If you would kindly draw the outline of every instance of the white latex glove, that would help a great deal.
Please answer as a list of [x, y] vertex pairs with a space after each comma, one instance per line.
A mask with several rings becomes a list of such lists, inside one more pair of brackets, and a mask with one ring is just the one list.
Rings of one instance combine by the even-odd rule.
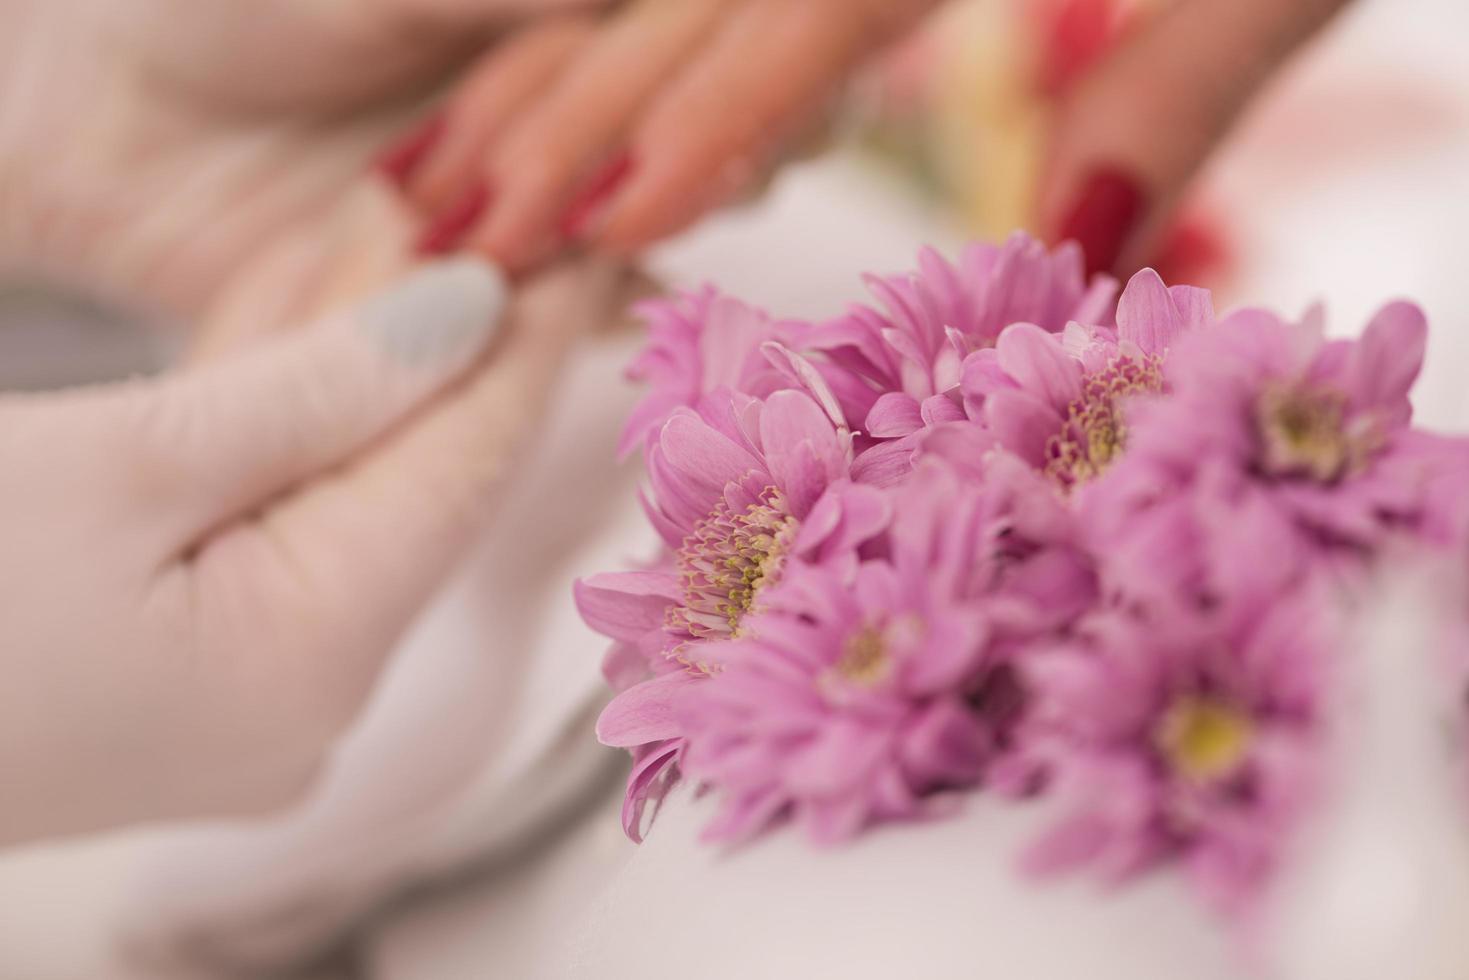
[[518, 296], [514, 318], [534, 321], [534, 330], [512, 330], [485, 366], [470, 370], [495, 333], [505, 290], [488, 266], [463, 258], [431, 267], [353, 310], [265, 341], [234, 358], [169, 377], [88, 390], [0, 399], [0, 781], [0, 843], [162, 818], [258, 812], [288, 802], [306, 788], [336, 735], [356, 713], [387, 653], [456, 559], [510, 464], [511, 451], [535, 422], [566, 348], [607, 300], [583, 275], [577, 289], [558, 288], [567, 270], [548, 273]]
[[[602, 0], [0, 0], [0, 271], [19, 267], [197, 322], [238, 269], [285, 239], [308, 232], [333, 213], [377, 155], [417, 124], [423, 104], [454, 84], [476, 53], [494, 46], [505, 27], [532, 16], [564, 22], [558, 30], [571, 36], [592, 31], [592, 19], [570, 11]], [[507, 86], [533, 84], [542, 70], [539, 55], [506, 71]]]

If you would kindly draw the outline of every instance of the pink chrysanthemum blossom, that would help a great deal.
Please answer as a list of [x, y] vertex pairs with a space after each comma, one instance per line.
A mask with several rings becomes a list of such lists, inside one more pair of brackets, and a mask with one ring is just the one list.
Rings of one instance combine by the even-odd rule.
[[1164, 372], [1173, 395], [1165, 401], [1140, 404], [1130, 414], [1130, 471], [1108, 484], [1105, 500], [1088, 501], [1083, 517], [1110, 512], [1115, 521], [1126, 521], [1139, 504], [1149, 506], [1193, 483], [1202, 466], [1232, 468], [1291, 514], [1310, 544], [1371, 547], [1389, 533], [1417, 528], [1423, 521], [1427, 490], [1441, 465], [1444, 441], [1408, 428], [1412, 413], [1407, 394], [1421, 366], [1426, 336], [1424, 315], [1412, 304], [1393, 303], [1375, 315], [1358, 341], [1326, 341], [1319, 312], [1294, 325], [1263, 311], [1240, 311], [1211, 329], [1196, 331], [1177, 346]]
[[1052, 492], [1044, 477], [1010, 453], [995, 448], [984, 431], [973, 423], [961, 422], [936, 427], [923, 439], [918, 455], [918, 471], [898, 490], [896, 523], [906, 542], [930, 540], [934, 556], [945, 552], [945, 542], [955, 534], [957, 515], [969, 513], [979, 528], [976, 549], [965, 553], [963, 585], [955, 585], [956, 593], [983, 599], [997, 645], [1017, 645], [1066, 626], [1098, 600], [1095, 567], [1081, 545], [1073, 516], [1063, 499]]
[[917, 273], [887, 277], [868, 276], [867, 283], [883, 307], [883, 311], [857, 306], [843, 317], [818, 326], [809, 339], [811, 348], [828, 351], [834, 362], [869, 380], [876, 392], [904, 392], [920, 403], [957, 386], [961, 363], [971, 351], [993, 346], [1001, 331], [1012, 323], [1028, 322], [1058, 333], [1071, 321], [1108, 323], [1116, 284], [1102, 277], [1088, 288], [1079, 249], [1069, 243], [1052, 252], [1030, 237], [1018, 232], [1002, 246], [975, 244], [964, 250], [956, 266], [929, 248], [920, 253]]
[[867, 278], [882, 310], [861, 306], [816, 327], [805, 337], [805, 348], [831, 367], [830, 377], [845, 372], [846, 381], [835, 386], [846, 414], [863, 431], [855, 477], [879, 485], [895, 482], [907, 474], [918, 429], [964, 418], [958, 390], [960, 364], [972, 351], [993, 345], [1003, 328], [1017, 322], [1038, 323], [1051, 331], [1060, 331], [1070, 319], [1110, 323], [1115, 286], [1111, 279], [1097, 278], [1089, 289], [1076, 245], [1064, 245], [1053, 253], [1028, 235], [1017, 234], [1002, 246], [973, 244], [953, 264], [931, 249], [918, 255], [918, 270], [910, 275]]
[[863, 452], [856, 468], [857, 478], [884, 485], [906, 474], [916, 432], [923, 427], [964, 417], [958, 391], [962, 361], [973, 351], [993, 346], [1004, 328], [1019, 321], [1059, 333], [1070, 320], [1110, 324], [1116, 284], [1105, 276], [1086, 284], [1080, 251], [1071, 243], [1052, 251], [1020, 232], [1000, 247], [980, 243], [966, 248], [955, 265], [931, 249], [921, 252], [917, 273], [867, 279], [883, 310], [857, 306], [842, 317], [816, 327], [806, 338], [805, 349], [820, 352], [833, 367], [843, 369], [852, 380], [838, 391], [848, 417], [878, 444]]
[[895, 518], [870, 559], [853, 569], [795, 563], [746, 636], [703, 648], [715, 666], [709, 678], [684, 688], [668, 709], [688, 739], [682, 764], [691, 778], [706, 781], [722, 795], [724, 808], [708, 835], [717, 840], [738, 840], [785, 816], [804, 823], [817, 841], [840, 840], [874, 821], [915, 817], [931, 811], [936, 791], [974, 786], [982, 777], [1005, 791], [1033, 789], [1034, 767], [1007, 764], [1013, 727], [1024, 701], [1008, 658], [1027, 640], [1056, 627], [1058, 616], [1075, 616], [1094, 597], [1090, 569], [1062, 543], [1064, 518], [1052, 494], [1036, 500], [1033, 473], [1017, 463], [1009, 476], [995, 473], [989, 491], [963, 481], [956, 470], [934, 459], [889, 494], [896, 502]]
[[706, 833], [711, 840], [740, 840], [760, 830], [778, 817], [790, 816], [805, 824], [816, 841], [843, 840], [874, 820], [920, 816], [934, 791], [976, 784], [993, 741], [979, 713], [962, 696], [966, 676], [978, 671], [985, 643], [984, 620], [976, 609], [937, 598], [924, 576], [904, 576], [886, 562], [864, 562], [850, 579], [808, 565], [795, 570], [782, 592], [802, 595], [791, 610], [763, 614], [752, 638], [718, 645], [719, 673], [688, 691], [681, 712], [690, 738], [682, 766], [690, 777], [715, 785], [723, 798], [723, 812]]
[[1033, 744], [1049, 751], [1053, 791], [1071, 810], [1026, 856], [1029, 867], [1043, 873], [1090, 865], [1117, 881], [1167, 859], [1182, 859], [1205, 898], [1225, 912], [1239, 912], [1269, 878], [1300, 814], [1315, 793], [1327, 661], [1339, 642], [1315, 591], [1298, 591], [1251, 615], [1234, 609], [1171, 622], [1149, 622], [1119, 611], [1097, 613], [1066, 641], [1022, 661], [1032, 701], [1027, 724], [1040, 733]]
[[976, 603], [954, 600], [925, 570], [868, 560], [846, 576], [829, 567], [793, 566], [771, 609], [759, 615], [749, 637], [712, 646], [709, 654], [719, 665], [712, 677], [688, 689], [676, 711], [689, 738], [682, 766], [690, 777], [713, 785], [722, 796], [722, 812], [706, 833], [710, 840], [742, 840], [779, 818], [794, 817], [821, 843], [844, 839], [874, 820], [918, 817], [932, 806], [928, 799], [937, 790], [975, 785], [994, 746], [993, 734], [965, 693], [977, 693], [987, 640], [986, 622]]
[[986, 425], [1000, 445], [1042, 470], [1061, 488], [1067, 491], [1105, 471], [1120, 456], [1128, 438], [1124, 407], [1133, 398], [1161, 393], [1164, 388], [1163, 361], [1168, 350], [1185, 332], [1213, 323], [1213, 310], [1208, 292], [1191, 287], [1167, 287], [1152, 269], [1135, 274], [1118, 303], [1115, 329], [1071, 323], [1060, 336], [1025, 322], [1006, 327], [995, 347], [971, 353], [962, 366], [962, 390], [966, 415]]
[[609, 744], [640, 749], [624, 819], [633, 833], [648, 790], [678, 758], [678, 731], [651, 720], [677, 688], [710, 671], [701, 651], [711, 641], [742, 635], [744, 620], [759, 610], [764, 595], [793, 556], [854, 564], [856, 546], [879, 531], [888, 519], [888, 504], [877, 491], [848, 483], [846, 473], [851, 457], [850, 438], [808, 394], [781, 389], [762, 401], [731, 393], [706, 400], [707, 417], [687, 408], [676, 409], [647, 448], [652, 494], [647, 511], [669, 548], [670, 558], [647, 570], [594, 576], [577, 583], [577, 603], [586, 622], [615, 641], [604, 669], [621, 693], [599, 721], [599, 735]]

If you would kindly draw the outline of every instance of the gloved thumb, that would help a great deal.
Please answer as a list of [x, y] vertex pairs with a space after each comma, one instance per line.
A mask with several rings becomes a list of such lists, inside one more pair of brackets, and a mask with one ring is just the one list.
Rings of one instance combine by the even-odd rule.
[[347, 461], [462, 376], [495, 338], [506, 301], [506, 286], [496, 269], [478, 259], [462, 258], [431, 265], [355, 308], [332, 314], [305, 329], [293, 331], [227, 362], [216, 363], [124, 394], [101, 395], [119, 401], [108, 422], [124, 448], [133, 486], [146, 497], [144, 512], [163, 525], [169, 547], [186, 546], [189, 540], [240, 515], [254, 512], [298, 485]]

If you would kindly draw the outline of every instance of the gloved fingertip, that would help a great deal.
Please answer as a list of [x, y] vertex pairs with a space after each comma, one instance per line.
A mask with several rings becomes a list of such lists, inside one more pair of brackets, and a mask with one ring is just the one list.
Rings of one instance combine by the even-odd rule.
[[466, 255], [431, 263], [397, 287], [367, 302], [358, 316], [363, 332], [378, 346], [403, 363], [418, 366], [437, 366], [469, 360], [483, 350], [497, 333], [509, 293], [505, 274], [496, 266], [479, 257]]

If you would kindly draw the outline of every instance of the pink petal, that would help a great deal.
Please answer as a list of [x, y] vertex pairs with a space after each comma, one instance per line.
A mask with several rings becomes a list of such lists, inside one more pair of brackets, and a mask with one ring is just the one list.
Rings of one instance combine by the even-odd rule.
[[699, 681], [687, 672], [679, 671], [658, 677], [622, 692], [606, 707], [597, 721], [596, 735], [603, 744], [618, 747], [633, 747], [682, 735], [682, 727], [676, 719], [676, 705], [689, 685]]
[[1211, 294], [1209, 290], [1197, 287], [1180, 285], [1168, 288], [1169, 295], [1177, 312], [1182, 330], [1191, 330], [1211, 326], [1214, 321], [1214, 312]]
[[[648, 474], [652, 499], [656, 507], [650, 513], [662, 512], [673, 532], [663, 534], [671, 548], [676, 548], [697, 523], [709, 515], [723, 492], [712, 492], [710, 488], [692, 486], [669, 461], [666, 452], [660, 444], [654, 444], [646, 455]], [[656, 520], [661, 534], [665, 531], [664, 525]]]
[[833, 534], [842, 521], [842, 504], [838, 494], [829, 489], [814, 505], [801, 522], [793, 547], [796, 554], [802, 555], [819, 546]]
[[940, 425], [928, 430], [922, 437], [918, 459], [933, 457], [944, 460], [967, 478], [978, 480], [983, 476], [983, 461], [996, 444], [993, 434], [981, 426], [966, 421]]
[[1081, 812], [1055, 826], [1023, 852], [1021, 863], [1027, 873], [1038, 876], [1047, 876], [1070, 870], [1093, 861], [1104, 851], [1111, 840], [1113, 831], [1106, 821], [1095, 814]]
[[976, 419], [980, 417], [984, 401], [990, 392], [1000, 388], [1013, 389], [1019, 386], [1000, 366], [994, 348], [984, 348], [969, 355], [961, 365], [960, 382], [964, 408], [969, 417]]
[[1426, 317], [1419, 307], [1411, 303], [1399, 301], [1386, 306], [1376, 314], [1365, 329], [1358, 346], [1358, 369], [1354, 387], [1355, 400], [1359, 407], [1379, 406], [1397, 408], [1407, 396], [1422, 367], [1427, 339]]
[[916, 657], [904, 664], [903, 671], [904, 686], [912, 693], [931, 695], [956, 688], [961, 681], [972, 673], [982, 652], [982, 643], [987, 634], [987, 623], [977, 615], [956, 611], [951, 614], [931, 619], [927, 636]]
[[896, 440], [883, 442], [866, 450], [855, 459], [851, 467], [850, 476], [856, 482], [879, 487], [890, 486], [907, 476], [912, 470], [913, 454], [919, 443], [911, 436]]
[[621, 817], [625, 834], [635, 843], [641, 843], [643, 836], [643, 815], [647, 802], [659, 802], [678, 775], [676, 766], [682, 747], [681, 742], [675, 741], [651, 751], [637, 760], [629, 776]]
[[1115, 305], [1114, 300], [1117, 294], [1118, 282], [1110, 276], [1099, 273], [1094, 279], [1071, 314], [1071, 318], [1080, 322], [1100, 324], [1110, 322]]
[[803, 812], [803, 822], [810, 840], [817, 846], [830, 846], [846, 842], [856, 835], [868, 822], [871, 817], [871, 808], [864, 795], [853, 795], [807, 802]]
[[640, 507], [667, 547], [673, 550], [680, 548], [688, 532], [688, 528], [683, 527], [662, 512], [644, 489], [640, 488], [638, 494]]
[[631, 643], [618, 642], [611, 645], [602, 660], [601, 669], [602, 675], [614, 692], [620, 693], [649, 678], [650, 670], [649, 660], [639, 648]]
[[846, 426], [846, 420], [836, 397], [823, 376], [807, 359], [798, 355], [779, 343], [772, 341], [762, 345], [761, 350], [767, 360], [814, 399], [829, 418], [833, 426]]
[[670, 469], [685, 481], [685, 486], [692, 489], [699, 499], [715, 500], [726, 484], [738, 481], [748, 473], [760, 468], [758, 459], [691, 413], [682, 413], [674, 416], [666, 423], [659, 437], [659, 443]]
[[826, 796], [855, 790], [881, 758], [885, 749], [885, 734], [879, 729], [870, 729], [856, 721], [840, 721], [833, 719], [808, 747], [793, 754], [785, 763], [785, 783], [795, 794], [807, 796]]
[[1135, 343], [1145, 352], [1158, 353], [1168, 348], [1182, 329], [1182, 320], [1168, 289], [1153, 269], [1143, 269], [1134, 275], [1123, 292], [1118, 304], [1117, 319], [1120, 340]]
[[608, 637], [629, 642], [636, 642], [649, 632], [661, 628], [669, 604], [680, 599], [679, 581], [673, 574], [661, 572], [625, 572], [594, 575], [574, 583], [574, 596], [578, 611], [591, 628]]
[[999, 443], [1033, 466], [1044, 466], [1047, 441], [1060, 431], [1063, 420], [1058, 411], [1046, 402], [1027, 392], [1001, 390], [991, 394], [984, 406], [984, 418]]
[[735, 844], [747, 840], [773, 822], [790, 803], [789, 796], [778, 787], [771, 786], [743, 794], [725, 803], [720, 813], [702, 832], [700, 840], [706, 843], [722, 843]]
[[995, 745], [985, 724], [971, 708], [950, 697], [927, 709], [906, 733], [901, 746], [904, 768], [912, 779], [921, 785], [961, 786], [975, 782], [984, 774], [984, 766]]
[[802, 523], [794, 547], [797, 554], [805, 555], [818, 548], [825, 554], [840, 553], [854, 548], [879, 534], [891, 520], [892, 508], [887, 495], [871, 486], [843, 482], [830, 488]]
[[999, 337], [996, 347], [998, 365], [1018, 382], [1022, 389], [1062, 411], [1080, 394], [1081, 372], [1079, 363], [1065, 353], [1057, 336], [1029, 323], [1017, 323], [1006, 328]]
[[624, 459], [644, 443], [653, 431], [664, 422], [670, 413], [684, 403], [679, 394], [674, 392], [655, 391], [651, 393], [636, 406], [627, 421], [617, 447], [618, 460]]
[[944, 392], [930, 397], [924, 400], [921, 407], [921, 417], [925, 426], [937, 426], [945, 423], [965, 420], [966, 416], [963, 410], [950, 392]]
[[769, 316], [732, 297], [721, 296], [712, 303], [699, 335], [704, 391], [710, 391], [720, 388], [740, 389], [744, 387], [742, 375], [751, 357], [762, 343], [773, 335], [774, 329]]
[[865, 421], [866, 432], [878, 438], [893, 438], [907, 435], [923, 427], [923, 422], [918, 401], [908, 394], [901, 392], [888, 392], [879, 397]]
[[776, 484], [787, 493], [793, 512], [803, 518], [831, 480], [843, 475], [846, 468], [846, 453], [830, 420], [811, 398], [798, 391], [780, 391], [770, 396], [761, 417], [761, 441], [769, 470]]

